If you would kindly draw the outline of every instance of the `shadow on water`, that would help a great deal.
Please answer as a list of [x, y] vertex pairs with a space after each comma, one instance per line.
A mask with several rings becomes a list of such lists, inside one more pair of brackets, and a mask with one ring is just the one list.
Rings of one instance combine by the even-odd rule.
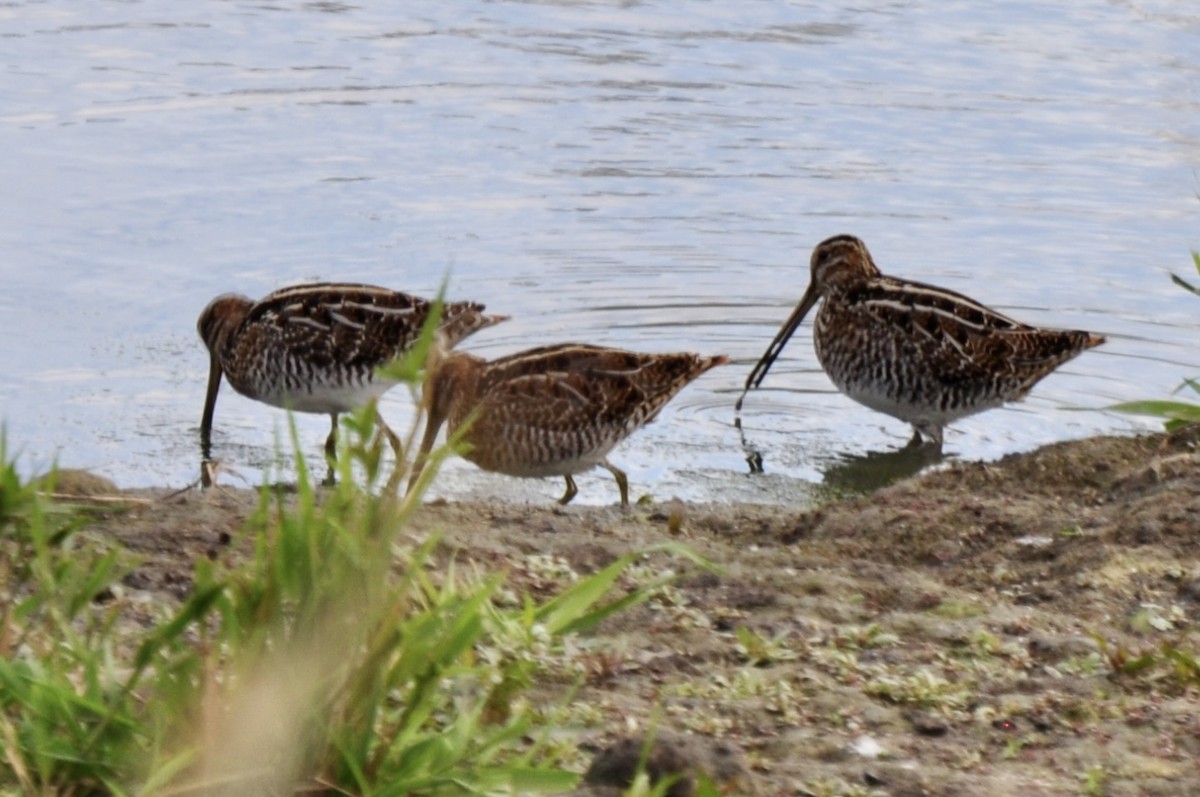
[[[839, 494], [867, 494], [903, 479], [917, 474], [926, 468], [939, 463], [946, 458], [939, 447], [931, 444], [908, 445], [902, 448], [867, 452], [863, 454], [839, 454], [822, 469], [824, 487]], [[764, 458], [760, 449], [747, 439], [739, 416], [735, 416], [734, 424], [738, 431], [741, 445], [750, 474], [764, 474]]]
[[823, 469], [823, 485], [840, 493], [866, 494], [890, 485], [902, 479], [915, 475], [926, 468], [943, 461], [945, 457], [935, 445], [910, 445], [897, 449], [868, 452], [864, 454], [840, 454]]

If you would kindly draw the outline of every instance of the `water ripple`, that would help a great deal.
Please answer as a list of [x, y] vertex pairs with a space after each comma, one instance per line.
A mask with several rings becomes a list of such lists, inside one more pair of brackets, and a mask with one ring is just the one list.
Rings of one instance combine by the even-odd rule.
[[[959, 458], [994, 457], [1066, 437], [1151, 428], [1152, 422], [1066, 408], [1166, 395], [1200, 368], [1195, 342], [1198, 300], [1169, 283], [1168, 273], [1191, 273], [1190, 251], [1198, 249], [1195, 157], [1200, 135], [1200, 69], [1193, 54], [1200, 15], [1164, 2], [987, 7], [925, 3], [812, 6], [718, 0], [681, 10], [669, 4], [595, 2], [225, 3], [48, 4], [18, 0], [4, 6], [0, 171], [13, 191], [0, 225], [7, 252], [0, 338], [6, 342], [0, 408], [27, 470], [51, 462], [99, 467], [126, 484], [190, 481], [206, 363], [193, 320], [211, 296], [232, 289], [256, 295], [305, 278], [360, 280], [433, 295], [446, 279], [451, 296], [478, 299], [513, 319], [468, 341], [469, 349], [490, 357], [557, 340], [578, 340], [651, 351], [687, 350], [733, 358], [684, 390], [655, 423], [617, 450], [641, 490], [700, 499], [797, 501], [805, 484], [845, 478], [846, 468], [891, 471], [908, 429], [837, 394], [817, 365], [807, 322], [732, 425], [741, 383], [807, 285], [810, 247], [828, 235], [849, 231], [865, 238], [884, 271], [957, 289], [1032, 323], [1097, 330], [1110, 339], [1038, 385], [1027, 402], [956, 423], [947, 446]], [[273, 462], [281, 414], [230, 393], [217, 410], [222, 454], [253, 479]], [[445, 478], [448, 495], [504, 493], [542, 501], [554, 490], [542, 483], [519, 489], [459, 464]], [[325, 423], [298, 418], [305, 451], [319, 456]], [[388, 418], [411, 418], [411, 400], [399, 394], [387, 401]], [[747, 479], [748, 450], [760, 455], [765, 472]], [[612, 498], [599, 476], [589, 501]]]

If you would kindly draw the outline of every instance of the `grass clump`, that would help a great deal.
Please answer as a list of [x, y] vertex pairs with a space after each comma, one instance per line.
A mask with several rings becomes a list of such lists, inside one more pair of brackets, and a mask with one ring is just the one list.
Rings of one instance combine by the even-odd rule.
[[7, 452], [6, 439], [0, 434], [0, 749], [0, 770], [2, 787], [23, 793], [91, 794], [114, 789], [121, 775], [117, 763], [136, 751], [137, 734], [131, 718], [140, 708], [134, 690], [149, 663], [140, 658], [131, 665], [119, 663], [115, 636], [116, 612], [93, 603], [120, 574], [119, 552], [76, 543], [76, 533], [82, 525], [81, 515], [43, 503], [33, 486], [22, 482]]
[[[1105, 408], [1125, 413], [1149, 416], [1163, 419], [1164, 429], [1168, 432], [1173, 432], [1184, 427], [1200, 422], [1200, 404], [1179, 400], [1164, 399], [1160, 400], [1143, 400], [1118, 403]], [[1171, 394], [1176, 395], [1185, 389], [1200, 394], [1200, 381], [1193, 378], [1184, 380]], [[1174, 274], [1170, 274], [1172, 281], [1187, 291], [1200, 296], [1200, 288]], [[1193, 252], [1192, 256], [1197, 272], [1200, 273], [1200, 253]]]
[[[98, 602], [122, 575], [122, 553], [81, 539], [82, 517], [54, 508], [21, 480], [0, 443], [0, 794], [111, 795], [269, 794], [436, 795], [555, 792], [572, 788], [580, 777], [563, 765], [570, 750], [550, 738], [558, 695], [547, 708], [530, 697], [530, 689], [545, 664], [563, 653], [563, 641], [648, 596], [663, 579], [614, 595], [617, 582], [641, 554], [630, 554], [544, 600], [500, 598], [505, 574], [462, 572], [450, 561], [438, 561], [438, 540], [409, 541], [403, 529], [446, 449], [431, 456], [417, 489], [402, 498], [396, 488], [413, 463], [403, 462], [385, 479], [381, 445], [370, 407], [345, 422], [337, 485], [318, 495], [299, 456], [296, 496], [263, 489], [257, 509], [235, 542], [247, 556], [197, 562], [192, 593], [182, 605], [145, 629], [120, 624], [116, 601]], [[412, 386], [425, 351], [419, 349], [402, 368]]]

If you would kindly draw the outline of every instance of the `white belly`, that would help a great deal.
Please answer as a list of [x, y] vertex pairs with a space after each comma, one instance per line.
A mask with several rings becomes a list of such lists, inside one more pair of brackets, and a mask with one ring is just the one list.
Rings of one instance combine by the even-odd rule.
[[391, 381], [374, 380], [360, 384], [346, 385], [333, 385], [320, 383], [295, 391], [273, 390], [254, 397], [270, 405], [298, 412], [328, 414], [345, 412], [363, 407], [371, 400], [379, 398], [397, 383]]

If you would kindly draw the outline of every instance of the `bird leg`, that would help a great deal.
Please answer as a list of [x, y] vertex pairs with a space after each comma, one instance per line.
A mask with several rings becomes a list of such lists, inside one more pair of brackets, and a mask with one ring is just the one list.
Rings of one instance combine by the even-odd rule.
[[322, 483], [325, 486], [333, 486], [336, 482], [336, 452], [338, 421], [338, 417], [337, 413], [331, 413], [331, 430], [327, 438], [324, 449], [325, 458], [328, 468], [326, 477]]
[[943, 443], [943, 431], [940, 426], [932, 424], [921, 424], [913, 423], [914, 435], [906, 445], [904, 449], [920, 448], [928, 445], [934, 454], [941, 454]]
[[629, 491], [627, 475], [623, 471], [604, 460], [600, 464], [612, 473], [617, 483], [620, 493], [621, 507], [629, 507]]
[[578, 491], [577, 487], [572, 475], [566, 474], [565, 476], [566, 490], [563, 496], [559, 499], [558, 503], [561, 505], [566, 505], [575, 497]]

